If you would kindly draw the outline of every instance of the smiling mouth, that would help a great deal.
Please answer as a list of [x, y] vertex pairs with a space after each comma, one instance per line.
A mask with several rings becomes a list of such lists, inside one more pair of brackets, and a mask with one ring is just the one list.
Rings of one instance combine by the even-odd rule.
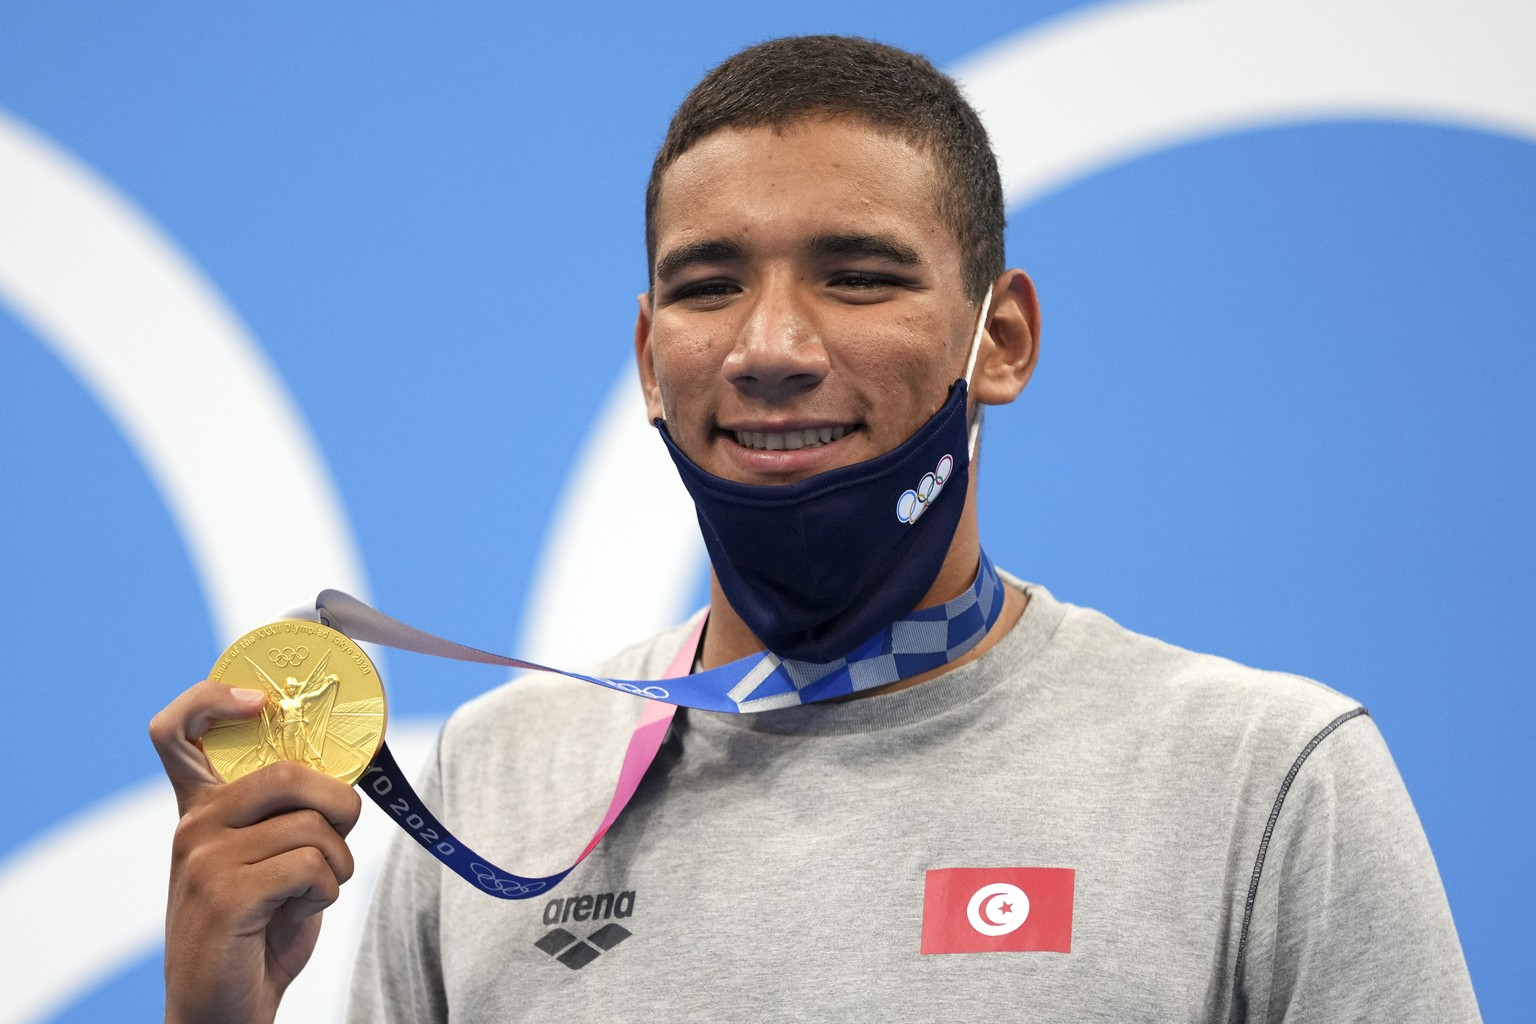
[[737, 431], [732, 432], [738, 444], [747, 449], [772, 451], [795, 450], [818, 447], [839, 440], [852, 429], [844, 425], [830, 427], [810, 428], [786, 432], [769, 432]]

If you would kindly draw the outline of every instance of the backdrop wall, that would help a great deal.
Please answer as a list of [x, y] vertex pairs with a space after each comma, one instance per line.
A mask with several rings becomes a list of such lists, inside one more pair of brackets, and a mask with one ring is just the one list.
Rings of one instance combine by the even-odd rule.
[[[965, 81], [993, 129], [1009, 186], [1009, 259], [1035, 276], [1046, 315], [1040, 368], [1021, 402], [987, 420], [982, 526], [998, 563], [1137, 629], [1186, 646], [1315, 677], [1367, 703], [1395, 753], [1437, 855], [1485, 1014], [1498, 1021], [1532, 1005], [1532, 821], [1536, 414], [1536, 288], [1536, 13], [1515, 2], [1246, 2], [941, 4], [852, 2], [725, 9], [669, 3], [271, 9], [230, 5], [9, 3], [0, 20], [0, 647], [6, 655], [0, 764], [12, 786], [0, 842], [0, 1021], [158, 1020], [164, 876], [174, 814], [144, 732], [150, 714], [205, 671], [226, 641], [328, 585], [354, 590], [397, 617], [484, 647], [580, 662], [686, 613], [703, 596], [703, 562], [687, 504], [640, 410], [630, 364], [634, 296], [645, 288], [642, 187], [671, 110], [704, 70], [747, 43], [790, 32], [855, 32], [924, 52]], [[390, 656], [391, 745], [417, 760], [446, 712], [501, 679], [494, 672]], [[366, 856], [297, 992], [322, 1019], [338, 1002], [373, 859]], [[368, 807], [357, 850], [381, 848], [386, 824]]]

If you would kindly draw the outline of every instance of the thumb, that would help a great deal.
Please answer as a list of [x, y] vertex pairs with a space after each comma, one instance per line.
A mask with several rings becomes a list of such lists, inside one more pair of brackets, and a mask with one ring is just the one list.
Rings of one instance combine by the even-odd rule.
[[184, 814], [192, 797], [209, 786], [222, 784], [203, 751], [200, 740], [218, 721], [250, 719], [258, 715], [268, 702], [263, 691], [232, 687], [218, 681], [205, 679], [190, 687], [154, 716], [149, 727], [149, 735], [176, 793], [180, 810]]

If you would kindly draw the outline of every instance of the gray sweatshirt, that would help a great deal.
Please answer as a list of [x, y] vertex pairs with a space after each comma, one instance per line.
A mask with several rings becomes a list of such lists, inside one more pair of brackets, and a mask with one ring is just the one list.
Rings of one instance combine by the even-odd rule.
[[[1099, 613], [1058, 602], [1042, 587], [1013, 582], [1031, 597], [1019, 624], [986, 655], [935, 680], [891, 695], [742, 716], [684, 711], [634, 800], [594, 853], [554, 890], [527, 901], [502, 901], [478, 892], [399, 835], [378, 888], [355, 974], [350, 1013], [354, 1021], [1035, 1021], [1378, 1021], [1443, 1024], [1480, 1019], [1451, 916], [1422, 828], [1379, 732], [1360, 706], [1320, 684], [1178, 649], [1123, 629]], [[420, 794], [465, 842], [501, 867], [530, 876], [566, 868], [604, 813], [640, 699], [594, 686], [542, 675], [517, 680], [466, 705], [448, 722]], [[1011, 896], [979, 903], [981, 918], [924, 903], [929, 871], [988, 868], [1018, 881], [1013, 869], [1072, 868], [1066, 895], [1038, 893], [1028, 915], [1068, 921], [1071, 948], [924, 954], [922, 938], [941, 912], [995, 932], [1020, 915]], [[656, 678], [684, 640], [679, 629], [624, 653], [605, 667], [611, 675]]]

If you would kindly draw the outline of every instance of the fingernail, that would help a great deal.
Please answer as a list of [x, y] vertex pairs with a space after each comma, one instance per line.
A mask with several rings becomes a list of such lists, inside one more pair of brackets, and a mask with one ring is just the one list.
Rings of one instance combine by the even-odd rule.
[[265, 703], [265, 695], [261, 691], [252, 689], [232, 687], [230, 692], [237, 700], [248, 704]]

